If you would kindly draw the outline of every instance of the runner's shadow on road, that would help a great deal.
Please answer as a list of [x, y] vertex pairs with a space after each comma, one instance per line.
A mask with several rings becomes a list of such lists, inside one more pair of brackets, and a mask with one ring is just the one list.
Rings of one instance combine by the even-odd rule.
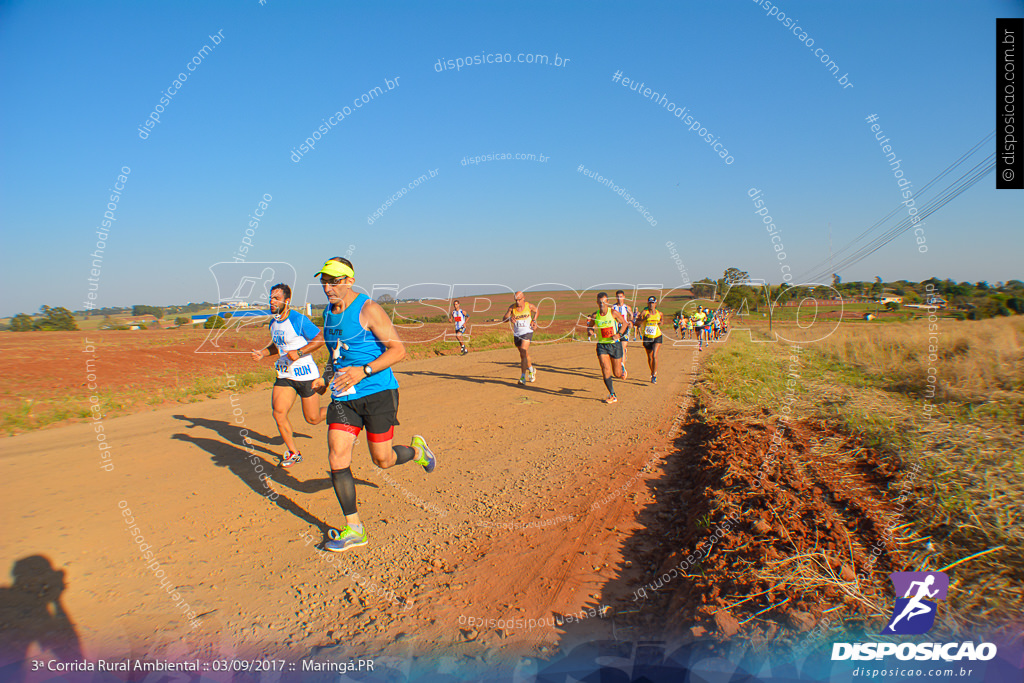
[[[535, 368], [539, 375], [549, 373], [570, 375], [582, 377], [589, 380], [596, 380], [601, 383], [601, 376], [600, 369], [596, 366], [597, 361], [595, 359], [595, 367], [593, 371], [588, 371], [585, 369], [573, 370], [562, 367], [550, 366], [535, 364]], [[521, 368], [519, 363], [508, 363], [500, 361], [492, 361], [493, 364], [517, 369]], [[626, 381], [628, 382], [635, 381], [628, 378], [624, 380], [616, 378], [616, 381]], [[644, 384], [643, 380], [635, 379], [636, 383], [640, 384]], [[566, 393], [563, 389], [562, 393]]]
[[[402, 373], [408, 375], [420, 375], [430, 377], [434, 377], [451, 380], [457, 380], [480, 384], [494, 384], [514, 388], [519, 387], [517, 380], [507, 380], [490, 377], [481, 377], [419, 370]], [[575, 395], [576, 390], [565, 387], [557, 390], [545, 388], [529, 383], [521, 388], [532, 392], [564, 397], [568, 397], [583, 400], [592, 400], [585, 397]]]
[[[309, 480], [304, 482], [296, 479], [288, 472], [259, 457], [260, 462], [254, 464], [250, 461], [253, 456], [243, 448], [221, 441], [175, 433], [171, 438], [193, 444], [211, 454], [214, 465], [227, 468], [255, 492], [271, 501], [283, 510], [309, 523], [324, 529], [329, 526], [279, 492], [276, 499], [270, 499], [268, 487], [262, 481], [256, 467], [261, 465], [271, 480], [300, 493], [312, 494], [332, 488], [332, 484], [329, 478]], [[379, 488], [376, 484], [357, 479], [355, 484]]]
[[79, 638], [74, 626], [62, 604], [61, 597], [66, 588], [65, 571], [54, 569], [48, 557], [38, 554], [17, 559], [11, 570], [13, 585], [0, 587], [0, 641], [4, 648], [0, 662], [0, 680], [21, 682], [26, 676], [30, 662], [28, 654], [34, 643], [36, 649], [48, 652], [63, 661], [76, 661], [82, 658]]
[[[184, 426], [188, 428], [203, 427], [215, 432], [224, 440], [243, 448], [241, 430], [246, 428], [249, 440], [254, 442], [254, 448], [258, 442], [270, 446], [283, 446], [283, 440], [280, 436], [268, 437], [245, 427], [228, 421], [214, 420], [204, 418], [181, 415], [172, 415], [173, 418], [192, 423]], [[276, 452], [264, 447], [257, 447], [260, 451], [269, 455], [276, 456]], [[313, 439], [311, 436], [295, 431], [293, 437]]]

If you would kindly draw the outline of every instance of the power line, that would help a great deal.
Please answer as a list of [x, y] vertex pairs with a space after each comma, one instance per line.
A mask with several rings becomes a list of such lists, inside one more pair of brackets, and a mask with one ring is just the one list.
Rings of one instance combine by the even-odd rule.
[[[995, 169], [994, 154], [991, 159], [986, 159], [964, 174], [951, 185], [943, 190], [941, 194], [921, 209], [917, 215], [919, 222], [937, 211], [978, 182], [985, 176]], [[914, 228], [917, 224], [910, 217], [906, 217], [891, 229], [839, 263], [836, 269], [848, 268], [865, 259], [909, 230]], [[824, 277], [824, 273], [817, 273], [814, 279]]]
[[[937, 211], [978, 182], [986, 175], [995, 169], [995, 154], [994, 152], [944, 188], [917, 212], [917, 222], [908, 216], [842, 260], [833, 268], [827, 259], [816, 264], [802, 275], [800, 280], [804, 282], [822, 281], [833, 273], [856, 264], [865, 259], [904, 233], [913, 228], [916, 224]], [[936, 183], [962, 165], [995, 135], [994, 130], [969, 149], [932, 179], [916, 193], [915, 199], [920, 200]], [[839, 256], [855, 248], [858, 243], [880, 228], [898, 213], [906, 208], [901, 202], [885, 216], [852, 240], [832, 256]], [[819, 270], [829, 263], [829, 273]], [[813, 277], [807, 276], [813, 272]]]

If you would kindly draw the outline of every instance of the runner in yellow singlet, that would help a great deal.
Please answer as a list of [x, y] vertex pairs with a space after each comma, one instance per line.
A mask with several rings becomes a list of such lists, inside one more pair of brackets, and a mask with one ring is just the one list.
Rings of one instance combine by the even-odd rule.
[[536, 328], [537, 308], [526, 301], [524, 293], [520, 291], [514, 294], [514, 303], [510, 305], [504, 317], [502, 322], [512, 322], [512, 329], [514, 337], [514, 343], [519, 352], [521, 360], [521, 377], [518, 383], [525, 386], [528, 374], [530, 383], [536, 380], [536, 372], [532, 365], [528, 351], [533, 332]]
[[624, 379], [625, 373], [622, 367], [623, 347], [621, 340], [621, 334], [629, 325], [626, 319], [617, 311], [608, 305], [607, 295], [604, 291], [597, 295], [598, 311], [594, 313], [588, 322], [588, 327], [594, 327], [597, 331], [596, 351], [604, 382], [610, 394], [603, 402], [610, 404], [618, 402], [613, 385], [613, 377]]
[[663, 342], [663, 337], [660, 327], [660, 323], [662, 319], [662, 313], [656, 309], [657, 297], [649, 296], [647, 308], [640, 312], [638, 320], [638, 327], [646, 353], [651, 373], [651, 383], [657, 383], [657, 354]]
[[706, 320], [706, 315], [700, 307], [698, 307], [697, 312], [693, 315], [694, 327], [699, 344], [698, 350], [703, 351], [704, 333], [704, 327]]

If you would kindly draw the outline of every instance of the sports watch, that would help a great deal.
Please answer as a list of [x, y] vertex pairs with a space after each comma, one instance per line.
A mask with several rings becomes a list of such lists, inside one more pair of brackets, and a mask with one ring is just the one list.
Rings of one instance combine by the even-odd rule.
[[370, 365], [366, 365], [362, 367], [366, 376], [370, 376], [373, 372], [373, 370]]

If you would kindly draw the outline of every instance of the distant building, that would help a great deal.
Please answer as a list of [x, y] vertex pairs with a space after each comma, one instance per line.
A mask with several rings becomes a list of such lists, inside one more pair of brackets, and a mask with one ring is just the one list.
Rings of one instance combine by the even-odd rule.
[[903, 297], [896, 295], [884, 295], [879, 297], [876, 300], [878, 304], [883, 305], [890, 303], [903, 304]]

